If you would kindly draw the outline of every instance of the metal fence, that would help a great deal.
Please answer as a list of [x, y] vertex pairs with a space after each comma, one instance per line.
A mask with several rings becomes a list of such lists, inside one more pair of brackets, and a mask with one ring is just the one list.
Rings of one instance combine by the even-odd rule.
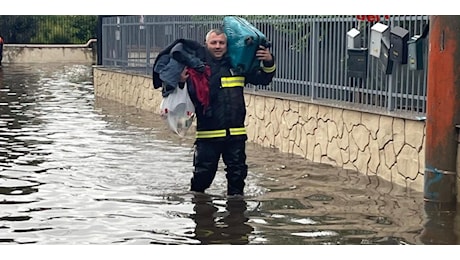
[[[427, 38], [422, 43], [422, 65], [415, 70], [406, 64], [394, 62], [385, 63], [381, 58], [369, 54], [365, 55], [367, 64], [363, 77], [350, 76], [348, 60], [348, 33], [355, 27], [361, 34], [360, 47], [369, 49], [373, 27], [376, 23], [384, 24], [389, 28], [400, 27], [407, 30], [410, 37], [422, 35], [429, 22], [429, 16], [422, 15], [372, 16], [311, 16], [286, 15], [282, 16], [243, 16], [263, 32], [272, 44], [272, 51], [276, 58], [277, 71], [273, 81], [269, 86], [257, 88], [276, 93], [290, 94], [310, 100], [328, 102], [343, 106], [353, 106], [361, 109], [402, 114], [407, 117], [420, 118], [426, 114], [427, 62]], [[103, 17], [102, 22], [102, 54], [102, 65], [108, 67], [116, 67], [146, 75], [152, 75], [152, 67], [157, 53], [177, 39], [185, 38], [203, 42], [208, 29], [221, 26], [223, 16], [157, 16], [123, 16]]]

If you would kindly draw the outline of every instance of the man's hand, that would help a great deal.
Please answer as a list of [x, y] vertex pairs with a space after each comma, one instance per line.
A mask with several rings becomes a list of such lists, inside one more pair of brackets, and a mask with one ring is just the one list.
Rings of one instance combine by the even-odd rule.
[[189, 77], [189, 73], [187, 72], [187, 68], [184, 68], [184, 69], [180, 76], [180, 81], [181, 83], [185, 83], [188, 77]]
[[256, 56], [259, 60], [269, 62], [273, 60], [273, 58], [269, 50], [263, 46], [261, 45], [260, 44], [259, 48], [256, 53]]

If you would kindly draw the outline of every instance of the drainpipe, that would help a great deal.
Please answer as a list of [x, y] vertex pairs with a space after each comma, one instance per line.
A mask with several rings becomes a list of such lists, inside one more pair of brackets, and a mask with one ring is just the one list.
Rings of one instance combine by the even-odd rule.
[[430, 17], [428, 64], [426, 136], [424, 187], [424, 198], [426, 202], [432, 202], [439, 205], [456, 204], [457, 198], [456, 182], [457, 132], [456, 127], [460, 122], [460, 16], [436, 15]]
[[103, 43], [102, 34], [102, 23], [103, 19], [102, 18], [106, 16], [99, 15], [97, 19], [97, 37], [96, 35], [97, 41], [96, 43], [97, 47], [96, 46], [97, 54], [97, 60], [96, 64], [98, 65], [102, 65], [102, 41]]

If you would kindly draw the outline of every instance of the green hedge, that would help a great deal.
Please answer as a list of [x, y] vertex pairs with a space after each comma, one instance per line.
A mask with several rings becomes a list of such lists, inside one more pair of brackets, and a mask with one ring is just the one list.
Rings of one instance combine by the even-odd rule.
[[92, 38], [96, 38], [98, 16], [70, 15], [54, 15], [42, 16], [25, 15], [21, 16], [0, 16], [0, 35], [4, 38], [5, 43], [18, 44], [81, 44], [85, 43]]

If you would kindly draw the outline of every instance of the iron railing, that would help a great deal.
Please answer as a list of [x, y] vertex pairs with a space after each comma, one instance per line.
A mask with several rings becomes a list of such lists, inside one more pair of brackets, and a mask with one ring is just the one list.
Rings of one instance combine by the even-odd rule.
[[[282, 16], [243, 16], [262, 31], [272, 43], [272, 51], [276, 59], [277, 71], [272, 83], [267, 87], [256, 86], [260, 89], [274, 93], [288, 94], [315, 102], [320, 101], [388, 113], [401, 114], [406, 117], [423, 118], [426, 112], [427, 64], [427, 44], [422, 44], [423, 64], [421, 69], [414, 70], [407, 65], [394, 62], [391, 71], [387, 71], [388, 65], [379, 58], [368, 54], [365, 77], [350, 77], [348, 69], [347, 33], [354, 28], [362, 32], [361, 48], [370, 48], [372, 26], [380, 22], [390, 29], [397, 26], [407, 29], [410, 37], [421, 35], [429, 22], [429, 16], [423, 15], [374, 16], [370, 20], [368, 16], [353, 16], [349, 15], [333, 16], [314, 16], [284, 15]], [[152, 66], [158, 52], [170, 44], [176, 39], [185, 38], [203, 42], [206, 32], [212, 28], [221, 26], [223, 16], [121, 16], [103, 17], [101, 25], [102, 39], [101, 44], [102, 66], [115, 67], [146, 75], [152, 75]]]

